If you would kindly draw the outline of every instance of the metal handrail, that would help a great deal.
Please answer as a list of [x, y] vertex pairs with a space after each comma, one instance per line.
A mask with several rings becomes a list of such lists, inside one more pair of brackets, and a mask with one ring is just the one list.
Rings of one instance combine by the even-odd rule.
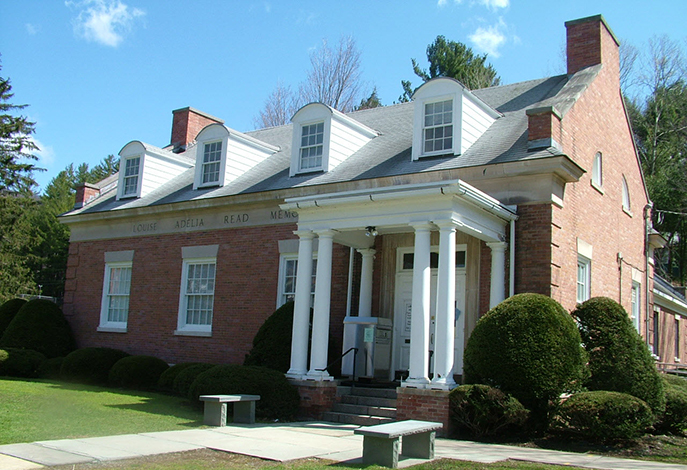
[[321, 369], [315, 369], [318, 371], [325, 371], [333, 365], [342, 360], [346, 355], [352, 351], [354, 351], [353, 372], [353, 376], [355, 380], [355, 366], [358, 349], [359, 348], [353, 347], [350, 348], [336, 359], [326, 366], [325, 368]]

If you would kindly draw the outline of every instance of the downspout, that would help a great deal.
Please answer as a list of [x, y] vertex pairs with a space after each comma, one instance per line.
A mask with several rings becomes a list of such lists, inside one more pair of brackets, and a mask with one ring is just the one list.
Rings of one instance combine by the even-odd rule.
[[514, 283], [515, 267], [515, 219], [510, 220], [510, 251], [509, 255], [510, 259], [509, 266], [509, 297], [512, 297], [514, 294], [514, 289], [515, 281]]
[[650, 302], [649, 295], [650, 291], [649, 286], [649, 282], [650, 278], [649, 273], [649, 266], [650, 250], [649, 239], [651, 223], [651, 212], [653, 205], [650, 201], [643, 209], [644, 214], [645, 236], [645, 289], [644, 287], [645, 295], [645, 307], [646, 311], [645, 322], [645, 333], [646, 337], [645, 339], [647, 347], [650, 349], [649, 339], [650, 335], [649, 328], [650, 323], [649, 316]]

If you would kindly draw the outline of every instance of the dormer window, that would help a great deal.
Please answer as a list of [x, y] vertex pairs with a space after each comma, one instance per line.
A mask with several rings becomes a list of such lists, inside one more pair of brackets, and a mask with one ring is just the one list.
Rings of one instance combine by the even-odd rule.
[[222, 141], [207, 143], [204, 146], [204, 152], [202, 168], [202, 185], [210, 185], [219, 183], [220, 175], [220, 170], [222, 155]]
[[424, 154], [447, 151], [451, 151], [453, 147], [453, 99], [425, 104], [424, 119]]
[[302, 126], [302, 132], [300, 152], [300, 162], [299, 167], [301, 171], [314, 170], [318, 170], [322, 168], [323, 145], [324, 139], [324, 122]]
[[122, 197], [136, 197], [138, 194], [140, 167], [140, 157], [139, 156], [132, 158], [125, 159], [124, 186]]

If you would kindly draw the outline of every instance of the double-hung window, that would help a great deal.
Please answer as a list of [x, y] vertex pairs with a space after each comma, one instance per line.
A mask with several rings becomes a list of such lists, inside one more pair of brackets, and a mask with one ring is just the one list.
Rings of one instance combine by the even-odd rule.
[[202, 332], [210, 333], [212, 324], [215, 286], [216, 262], [215, 258], [185, 260], [183, 267], [181, 300], [179, 324], [179, 330]]
[[302, 126], [301, 143], [300, 147], [299, 166], [299, 171], [312, 170], [318, 170], [322, 168], [322, 163], [324, 143], [324, 122]]
[[[132, 261], [124, 261], [106, 262], [105, 267], [100, 322], [98, 329], [100, 331], [125, 332], [127, 328], [129, 308], [129, 304], [132, 270]], [[131, 252], [120, 252], [123, 253], [133, 253]]]
[[210, 185], [219, 183], [222, 152], [222, 141], [207, 143], [205, 143], [204, 148], [202, 168], [201, 185]]
[[592, 169], [592, 179], [591, 181], [593, 186], [600, 191], [603, 185], [603, 158], [601, 152], [597, 152], [594, 157]]
[[424, 108], [423, 147], [423, 153], [428, 154], [440, 152], [453, 149], [453, 99], [430, 103], [425, 103]]
[[[280, 306], [289, 301], [295, 300], [297, 270], [298, 264], [297, 253], [292, 254], [286, 254], [281, 256], [280, 277], [280, 290], [278, 304]], [[314, 297], [317, 262], [316, 257], [313, 261], [311, 280], [311, 308], [314, 304]]]
[[641, 333], [640, 317], [641, 307], [641, 286], [638, 282], [633, 282], [631, 292], [631, 302], [632, 318], [633, 324], [636, 330]]
[[125, 160], [125, 166], [123, 184], [124, 182], [124, 188], [122, 193], [123, 197], [132, 197], [138, 196], [140, 167], [140, 157], [135, 157], [133, 158], [129, 158]]
[[582, 303], [590, 298], [591, 276], [591, 260], [581, 256], [578, 256], [577, 269], [577, 303]]

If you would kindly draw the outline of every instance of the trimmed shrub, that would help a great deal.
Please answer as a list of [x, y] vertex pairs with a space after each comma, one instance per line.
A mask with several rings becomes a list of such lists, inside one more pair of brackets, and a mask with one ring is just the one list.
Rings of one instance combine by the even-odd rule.
[[549, 297], [538, 294], [518, 294], [497, 305], [479, 320], [467, 343], [465, 354], [464, 367], [467, 383], [480, 383], [492, 386], [512, 395], [531, 411], [531, 424], [539, 428], [546, 424], [552, 403], [564, 392], [577, 389], [584, 378], [586, 356], [580, 344], [580, 336], [573, 319], [559, 303]]
[[53, 358], [47, 359], [42, 363], [38, 370], [38, 377], [43, 379], [58, 380], [60, 379], [60, 373], [62, 364], [64, 360], [64, 357]]
[[665, 407], [665, 394], [662, 380], [650, 352], [621, 305], [609, 298], [597, 297], [588, 300], [576, 308], [572, 314], [577, 319], [583, 344], [589, 355], [589, 363], [590, 377], [585, 385], [590, 390], [605, 390], [630, 394], [646, 402], [657, 416], [661, 415]]
[[40, 299], [36, 299], [25, 303], [16, 314], [0, 338], [0, 347], [10, 347], [34, 350], [40, 352], [49, 358], [66, 356], [77, 347], [69, 325], [59, 307], [51, 301]]
[[108, 380], [109, 384], [119, 387], [138, 389], [150, 389], [156, 386], [162, 373], [170, 367], [164, 360], [152, 356], [142, 355], [135, 356], [128, 356], [121, 359], [114, 364], [109, 373]]
[[264, 323], [258, 331], [253, 341], [253, 347], [246, 357], [244, 363], [247, 366], [258, 366], [267, 367], [285, 373], [289, 370], [290, 366], [292, 331], [294, 307], [294, 302], [287, 302], [276, 310]]
[[162, 373], [158, 381], [157, 387], [162, 390], [170, 391], [170, 392], [174, 390], [173, 387], [174, 380], [181, 371], [189, 367], [199, 363], [179, 363], [171, 366]]
[[297, 389], [289, 383], [283, 374], [275, 370], [262, 367], [233, 365], [219, 365], [199, 375], [190, 387], [189, 398], [197, 402], [200, 395], [211, 394], [251, 394], [260, 395], [261, 399], [256, 403], [256, 416], [268, 419], [290, 420], [297, 414], [300, 399]]
[[524, 424], [529, 413], [518, 400], [496, 388], [481, 384], [463, 385], [452, 390], [449, 395], [450, 419], [455, 428], [462, 436], [463, 432], [470, 437], [479, 439], [496, 436], [517, 428]]
[[10, 348], [0, 349], [0, 376], [21, 377], [31, 378], [38, 377], [38, 370], [47, 357], [41, 353], [33, 350]]
[[594, 391], [574, 394], [559, 406], [559, 430], [580, 438], [591, 441], [601, 442], [619, 439], [632, 439], [642, 436], [655, 420], [651, 408], [642, 400], [631, 395], [617, 392], [605, 391]]
[[12, 299], [7, 301], [0, 306], [0, 336], [1, 338], [7, 327], [20, 309], [26, 302], [24, 299]]
[[665, 386], [671, 386], [676, 387], [686, 392], [687, 392], [687, 378], [669, 374], [661, 374]]
[[215, 364], [197, 363], [189, 366], [180, 371], [174, 379], [173, 382], [173, 389], [175, 393], [183, 397], [187, 397], [189, 394], [189, 390], [192, 384], [200, 374], [209, 370], [216, 366]]
[[680, 435], [684, 434], [687, 430], [687, 391], [679, 386], [675, 386], [671, 384], [666, 386], [665, 390], [666, 396], [666, 405], [665, 410], [655, 426], [657, 432], [662, 433]]
[[125, 357], [130, 355], [123, 351], [110, 348], [92, 347], [79, 349], [71, 353], [65, 357], [60, 373], [60, 377], [64, 380], [86, 383], [103, 385], [107, 384], [110, 371], [116, 362]]

